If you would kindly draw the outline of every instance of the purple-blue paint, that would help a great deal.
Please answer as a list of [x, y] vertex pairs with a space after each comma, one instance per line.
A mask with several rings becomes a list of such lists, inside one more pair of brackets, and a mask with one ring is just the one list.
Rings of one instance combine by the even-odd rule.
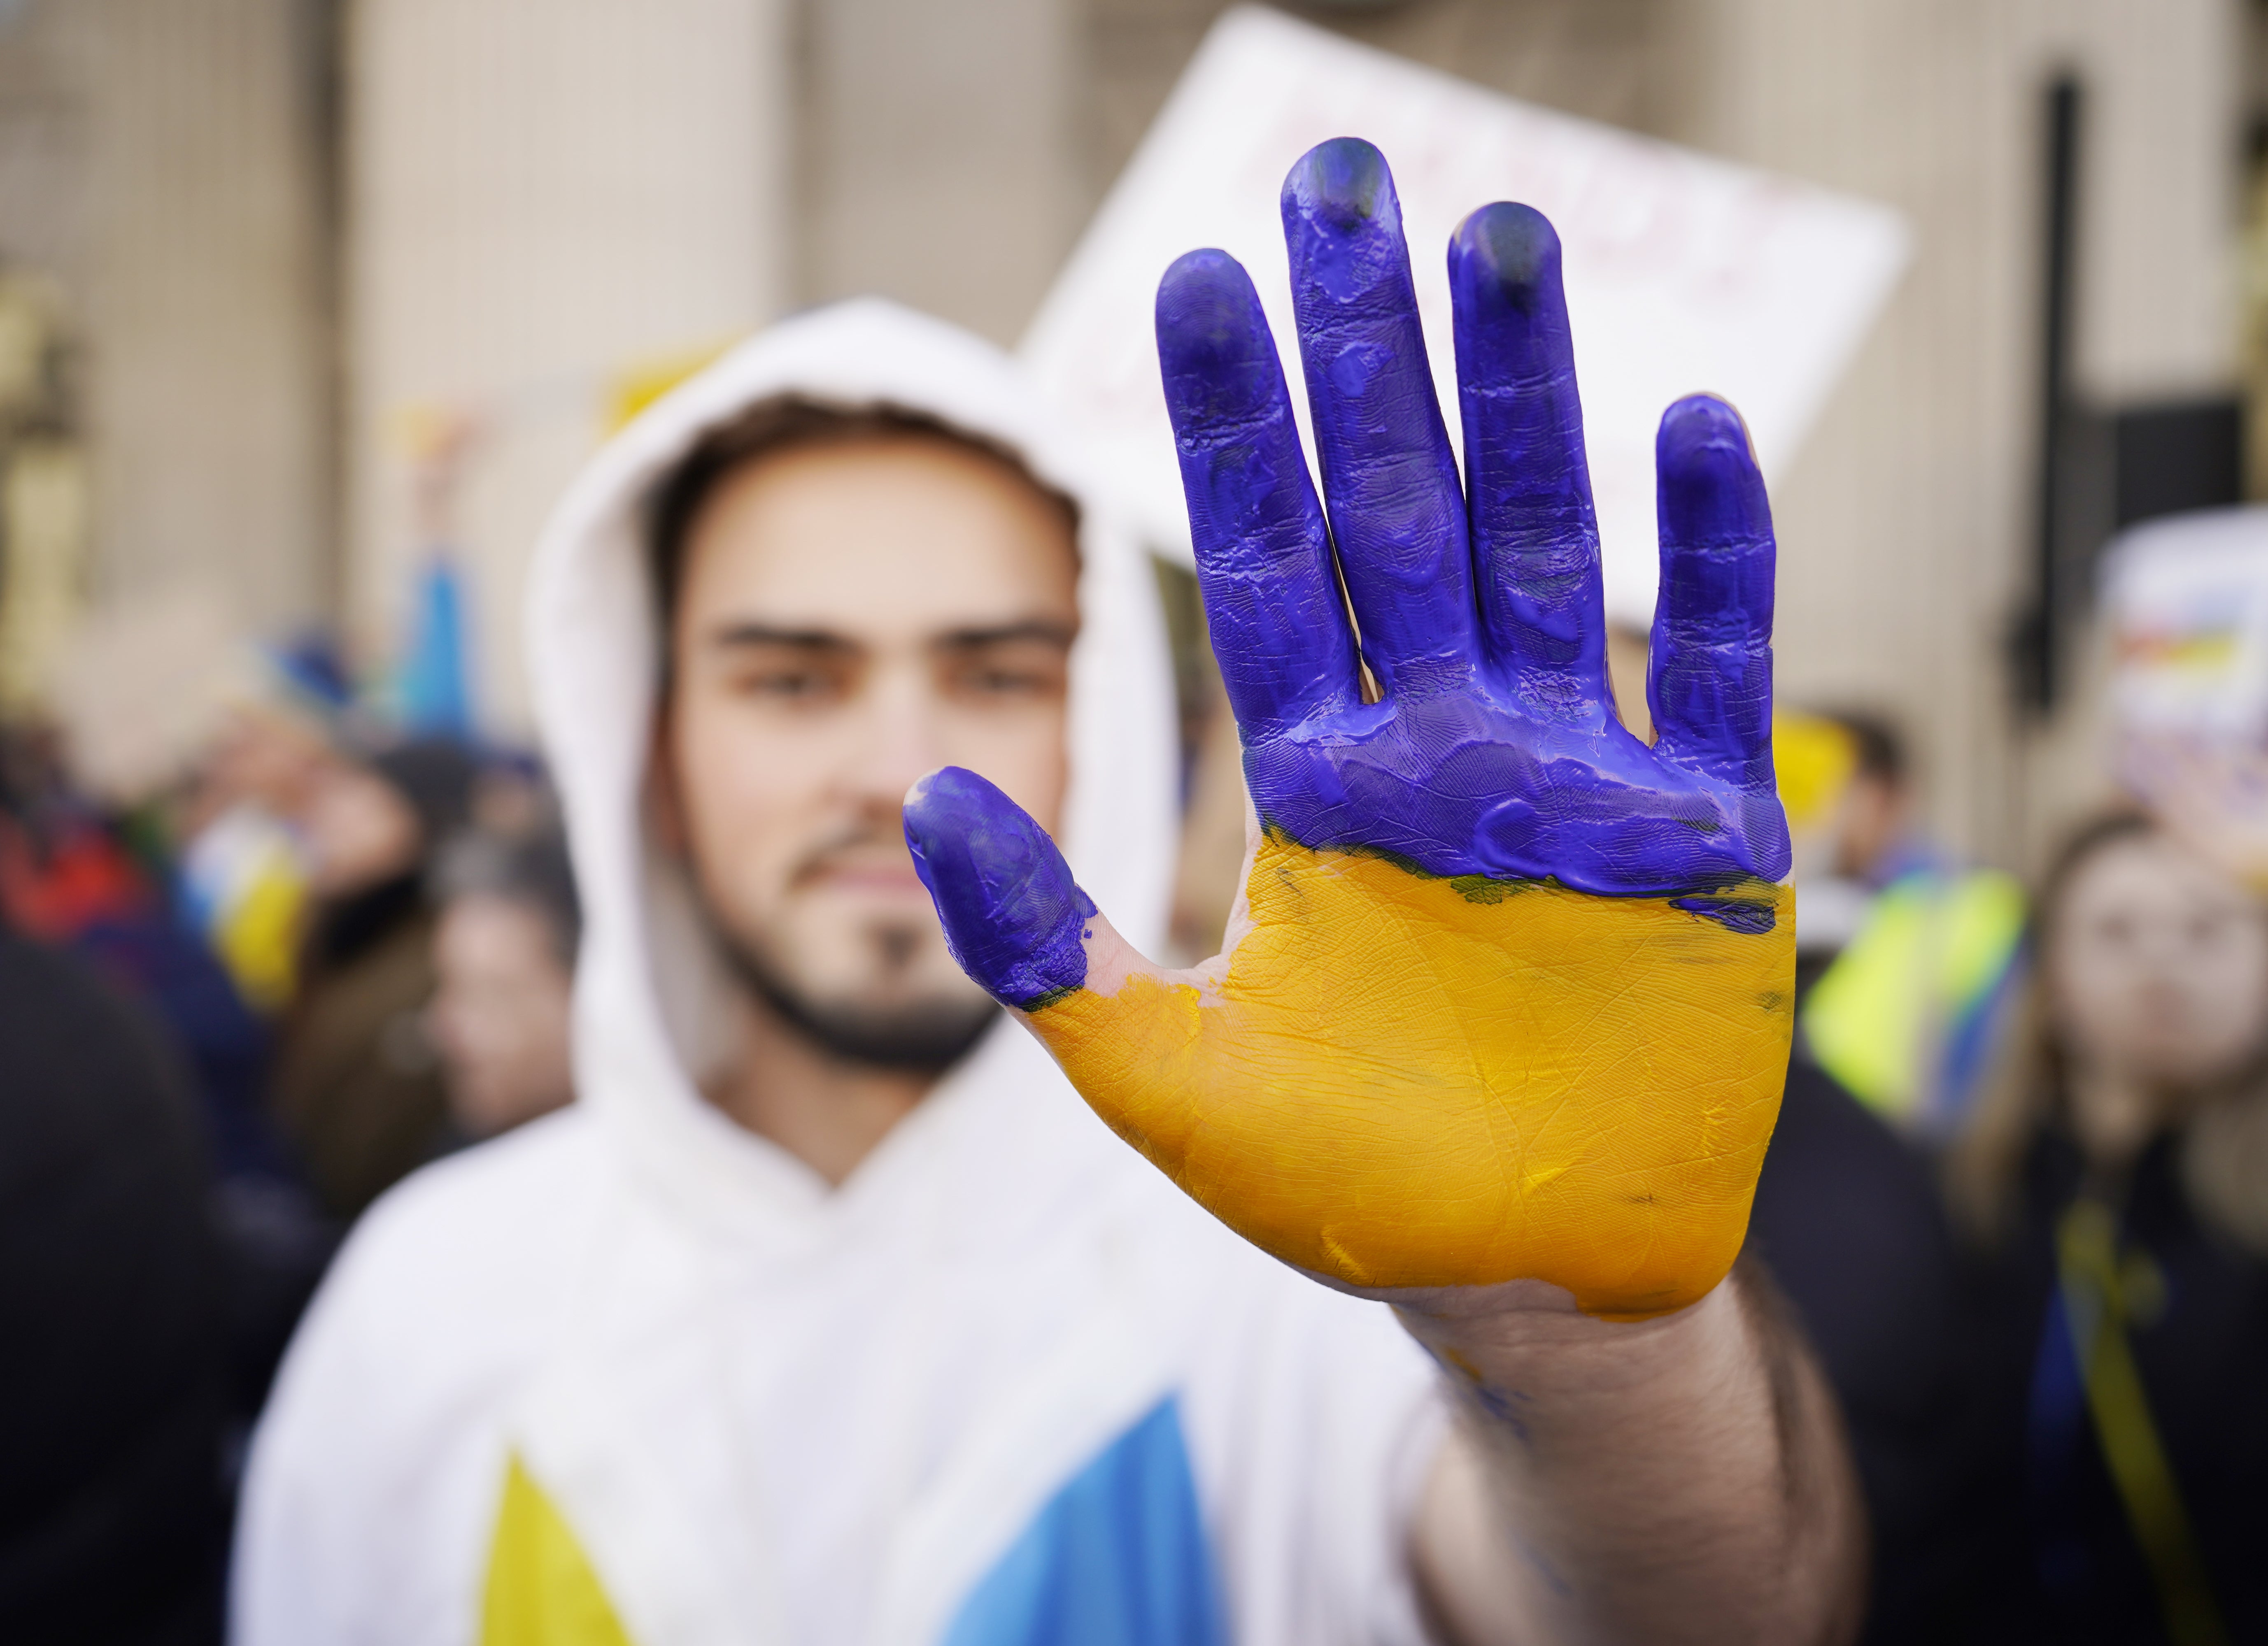
[[1167, 269], [1155, 305], [1161, 365], [1174, 417], [1181, 472], [1195, 540], [1208, 547], [1201, 565], [1211, 636], [1240, 726], [1248, 739], [1344, 711], [1360, 703], [1354, 649], [1331, 562], [1331, 545], [1297, 433], [1281, 366], [1247, 271], [1224, 251], [1204, 250], [1188, 253]]
[[[1609, 896], [1690, 893], [1786, 873], [1789, 841], [1773, 786], [1770, 746], [1772, 540], [1768, 505], [1737, 414], [1705, 395], [1671, 407], [1658, 435], [1662, 583], [1649, 691], [1660, 740], [1650, 749], [1621, 727], [1607, 681], [1598, 553], [1556, 234], [1534, 209], [1499, 203], [1472, 214], [1451, 241], [1449, 269], [1469, 474], [1461, 484], [1430, 383], [1391, 174], [1369, 144], [1341, 138], [1314, 149], [1292, 169], [1282, 195], [1295, 308], [1322, 474], [1320, 503], [1300, 456], [1277, 352], [1248, 276], [1222, 252], [1194, 252], [1172, 266], [1157, 297], [1159, 345], [1213, 642], [1244, 742], [1248, 782], [1263, 820], [1307, 847], [1377, 849], [1437, 876], [1556, 882]], [[1338, 590], [1342, 577], [1382, 700], [1365, 706]], [[1696, 910], [1734, 923], [1754, 912], [1697, 904]]]
[[1771, 792], [1771, 650], [1775, 553], [1769, 507], [1744, 425], [1731, 407], [1707, 395], [1691, 395], [1665, 413], [1657, 437], [1657, 510], [1662, 559], [1647, 692], [1663, 757], [1749, 789]]
[[1087, 972], [1083, 938], [1097, 908], [1076, 884], [1064, 859], [1046, 832], [991, 783], [962, 768], [947, 766], [924, 778], [909, 795], [903, 812], [904, 831], [917, 873], [938, 907], [949, 949], [967, 974], [997, 999], [1025, 1011], [1037, 1010], [1082, 985]]
[[1561, 293], [1559, 243], [1549, 222], [1531, 207], [1499, 202], [1473, 212], [1454, 233], [1448, 250], [1462, 418], [1469, 479], [1469, 521], [1486, 650], [1500, 672], [1525, 701], [1598, 724], [1611, 694], [1608, 680], [1598, 534], [1592, 499], [1570, 329]]
[[[1301, 452], [1277, 349], [1248, 276], [1225, 252], [1194, 251], [1171, 266], [1156, 298], [1160, 353], [1213, 643], [1243, 740], [1248, 784], [1263, 822], [1309, 848], [1379, 850], [1436, 876], [1557, 883], [1602, 895], [1664, 895], [1738, 930], [1768, 930], [1769, 907], [1692, 895], [1786, 873], [1790, 851], [1770, 761], [1771, 631], [1774, 548], [1769, 508], [1738, 415], [1707, 395], [1682, 400], [1664, 415], [1657, 440], [1661, 582], [1648, 694], [1659, 740], [1649, 749], [1620, 725], [1608, 682], [1597, 539], [1556, 234], [1532, 208], [1498, 203], [1473, 213], [1452, 238], [1448, 262], [1468, 474], [1460, 480], [1431, 385], [1392, 179], [1374, 148], [1344, 138], [1313, 150], [1288, 176], [1281, 202], [1322, 479], [1320, 498]], [[958, 961], [998, 999], [1031, 1011], [1084, 983], [1086, 924], [1095, 912], [1043, 831], [982, 777], [948, 767], [924, 782], [906, 807], [906, 834]], [[1364, 704], [1350, 603], [1381, 700]]]
[[1289, 258], [1297, 335], [1307, 384], [1324, 501], [1349, 595], [1360, 624], [1364, 658], [1384, 690], [1420, 689], [1463, 678], [1473, 645], [1475, 620], [1462, 486], [1433, 388], [1393, 181], [1381, 155], [1368, 143], [1340, 138], [1313, 148], [1288, 173], [1279, 200]]

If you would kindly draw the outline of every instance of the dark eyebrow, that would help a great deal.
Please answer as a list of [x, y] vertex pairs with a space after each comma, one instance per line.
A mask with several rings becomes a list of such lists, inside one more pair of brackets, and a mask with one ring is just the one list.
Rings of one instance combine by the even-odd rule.
[[807, 650], [849, 651], [856, 649], [854, 643], [839, 634], [824, 629], [782, 628], [755, 621], [737, 621], [720, 625], [707, 637], [710, 644], [734, 647], [770, 645]]
[[1067, 650], [1073, 642], [1074, 631], [1070, 626], [1045, 619], [1032, 619], [1006, 624], [952, 630], [939, 636], [933, 643], [939, 650], [965, 651], [1022, 641], [1037, 641]]

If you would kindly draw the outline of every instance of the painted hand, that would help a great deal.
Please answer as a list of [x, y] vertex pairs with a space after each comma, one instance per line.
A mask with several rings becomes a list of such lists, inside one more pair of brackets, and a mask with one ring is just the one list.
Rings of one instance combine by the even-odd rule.
[[1274, 1255], [1338, 1285], [1375, 1293], [1536, 1279], [1566, 1290], [1588, 1313], [1635, 1319], [1680, 1308], [1710, 1291], [1735, 1258], [1778, 1102], [1790, 1039], [1793, 943], [1786, 829], [1774, 792], [1769, 742], [1773, 536], [1743, 424], [1723, 401], [1696, 395], [1666, 413], [1657, 443], [1662, 577], [1648, 693], [1659, 741], [1648, 748], [1618, 724], [1606, 673], [1599, 558], [1556, 235], [1532, 209], [1492, 204], [1465, 220], [1448, 249], [1468, 477], [1462, 486], [1430, 381], [1391, 176], [1369, 144], [1340, 139], [1309, 152], [1287, 178], [1282, 202], [1328, 518], [1308, 478], [1276, 350], [1248, 276], [1222, 252], [1190, 253], [1167, 271], [1157, 298], [1158, 335], [1212, 640], [1239, 725], [1256, 819], [1244, 893], [1221, 957], [1185, 973], [1155, 968], [1108, 928], [1040, 828], [982, 777], [946, 768], [909, 797], [907, 834], [958, 959], [1042, 1040], [1101, 1117], [1216, 1216]]

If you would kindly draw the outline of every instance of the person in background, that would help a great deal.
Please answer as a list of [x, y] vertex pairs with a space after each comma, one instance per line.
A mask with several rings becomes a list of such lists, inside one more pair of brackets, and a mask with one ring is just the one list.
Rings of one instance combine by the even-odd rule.
[[349, 731], [335, 704], [298, 689], [297, 675], [267, 666], [269, 654], [257, 651], [256, 688], [226, 703], [195, 748], [181, 756], [182, 770], [158, 808], [166, 834], [175, 844], [175, 896], [185, 918], [203, 936], [248, 1004], [271, 1020], [284, 1013], [293, 996], [310, 909], [310, 863], [298, 821], [340, 763]]
[[441, 1059], [451, 1119], [460, 1135], [475, 1141], [495, 1136], [571, 1101], [571, 1023], [574, 958], [581, 922], [564, 841], [554, 826], [519, 838], [480, 830], [462, 836], [443, 853], [438, 877], [440, 912], [434, 939], [435, 990], [427, 1022]]
[[21, 724], [0, 736], [0, 918], [25, 937], [70, 950], [142, 1007], [178, 1057], [210, 1163], [212, 1214], [225, 1251], [231, 1326], [232, 1422], [239, 1440], [250, 1429], [291, 1333], [335, 1248], [338, 1231], [318, 1207], [266, 1103], [273, 1027], [243, 996], [235, 977], [170, 892], [175, 866], [147, 812], [118, 814], [82, 794], [66, 767], [60, 741]]
[[2036, 920], [2036, 968], [2013, 1056], [1956, 1139], [1948, 1165], [1950, 1200], [1976, 1256], [1991, 1485], [1970, 1522], [2002, 1539], [1987, 1563], [2003, 1580], [1974, 1614], [1975, 1637], [2189, 1645], [2268, 1638], [2268, 910], [2235, 879], [2142, 813], [2107, 816], [2075, 835], [2046, 879]]
[[1941, 1642], [1961, 1620], [1975, 1589], [1974, 1553], [1965, 1521], [1948, 1510], [1962, 1502], [1974, 1466], [1969, 1376], [1961, 1340], [1962, 1271], [1927, 1157], [1808, 1060], [1794, 1057], [1749, 1222], [1748, 1250], [1761, 1257], [1794, 1310], [1838, 1400], [1866, 1503], [1871, 1546], [1869, 1605], [1861, 1639], [1871, 1646]]
[[448, 1147], [446, 1094], [422, 1016], [433, 988], [433, 915], [425, 884], [431, 855], [468, 819], [477, 768], [471, 752], [453, 741], [432, 739], [405, 743], [364, 761], [334, 748], [303, 781], [291, 820], [308, 863], [310, 903], [291, 1003], [282, 1022], [272, 1098], [276, 1114], [297, 1149], [327, 1212], [350, 1221], [386, 1188]]
[[[1959, 1628], [1977, 1588], [1973, 1538], [1958, 1513], [1974, 1468], [1973, 1400], [1962, 1338], [1962, 1270], [1928, 1153], [1881, 1107], [1862, 1103], [1799, 1044], [1751, 1212], [1748, 1238], [1792, 1304], [1838, 1399], [1867, 1508], [1872, 1580], [1862, 1638], [1871, 1646], [1940, 1641]], [[1799, 1002], [1866, 924], [1881, 890], [1868, 877], [1935, 876], [1935, 862], [1912, 841], [1904, 753], [1894, 734], [1877, 720], [1783, 713], [1774, 722], [1776, 777], [1795, 843]], [[1891, 974], [1906, 981], [1927, 977], [1919, 965]]]
[[2018, 982], [2025, 901], [2016, 879], [1999, 871], [1962, 867], [1931, 848], [1913, 826], [1914, 798], [1904, 741], [1893, 726], [1875, 715], [1846, 712], [1822, 716], [1785, 715], [1775, 725], [1775, 752], [1786, 777], [1808, 790], [1804, 805], [1790, 799], [1791, 813], [1808, 812], [1811, 828], [1798, 823], [1799, 1045], [1848, 1091], [1902, 1130], [1933, 1139], [1946, 1135], [1971, 1101], [2007, 1022], [2007, 1005]]
[[205, 1112], [217, 1170], [223, 1178], [289, 1176], [288, 1154], [263, 1111], [269, 1038], [268, 1025], [244, 999], [228, 970], [169, 896], [170, 857], [157, 833], [94, 803], [74, 783], [60, 740], [20, 723], [0, 733], [0, 910], [20, 935], [78, 950], [115, 985], [136, 996], [170, 1028], [187, 1058]]
[[223, 1455], [230, 1366], [226, 1263], [210, 1215], [210, 1160], [187, 1076], [157, 1025], [78, 956], [10, 932], [0, 920], [0, 1640], [53, 1646], [204, 1646], [219, 1639], [226, 1517]]

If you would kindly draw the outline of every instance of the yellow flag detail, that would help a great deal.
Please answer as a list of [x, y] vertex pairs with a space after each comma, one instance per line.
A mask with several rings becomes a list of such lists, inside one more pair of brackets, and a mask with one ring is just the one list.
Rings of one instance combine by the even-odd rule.
[[2218, 1607], [2191, 1521], [2154, 1422], [2126, 1328], [2138, 1314], [2136, 1286], [2121, 1273], [2116, 1218], [2101, 1202], [2082, 1197], [2062, 1216], [2057, 1232], [2059, 1286], [2102, 1454], [2127, 1512], [2130, 1527], [2156, 1580], [2168, 1638], [2179, 1646], [2226, 1646], [2230, 1637]]
[[1898, 880], [1878, 895], [1860, 930], [1814, 988], [1804, 1010], [1802, 1029], [1818, 1063], [1861, 1100], [1893, 1121], [1913, 1120], [1954, 1096], [1941, 1091], [1946, 1048], [1961, 1025], [1984, 1007], [2016, 955], [2023, 933], [2026, 903], [2020, 885], [2011, 876], [1981, 870], [1956, 875], [1920, 872]]
[[308, 893], [303, 875], [279, 849], [267, 853], [213, 934], [214, 948], [246, 1001], [260, 1010], [277, 1011], [289, 1003], [297, 981], [298, 952]]
[[482, 1608], [481, 1646], [633, 1646], [593, 1569], [564, 1518], [515, 1455], [510, 1461], [491, 1552]]
[[1772, 748], [1777, 783], [1791, 830], [1799, 834], [1830, 825], [1857, 767], [1857, 750], [1850, 732], [1839, 724], [1823, 717], [1776, 711], [1772, 726]]

